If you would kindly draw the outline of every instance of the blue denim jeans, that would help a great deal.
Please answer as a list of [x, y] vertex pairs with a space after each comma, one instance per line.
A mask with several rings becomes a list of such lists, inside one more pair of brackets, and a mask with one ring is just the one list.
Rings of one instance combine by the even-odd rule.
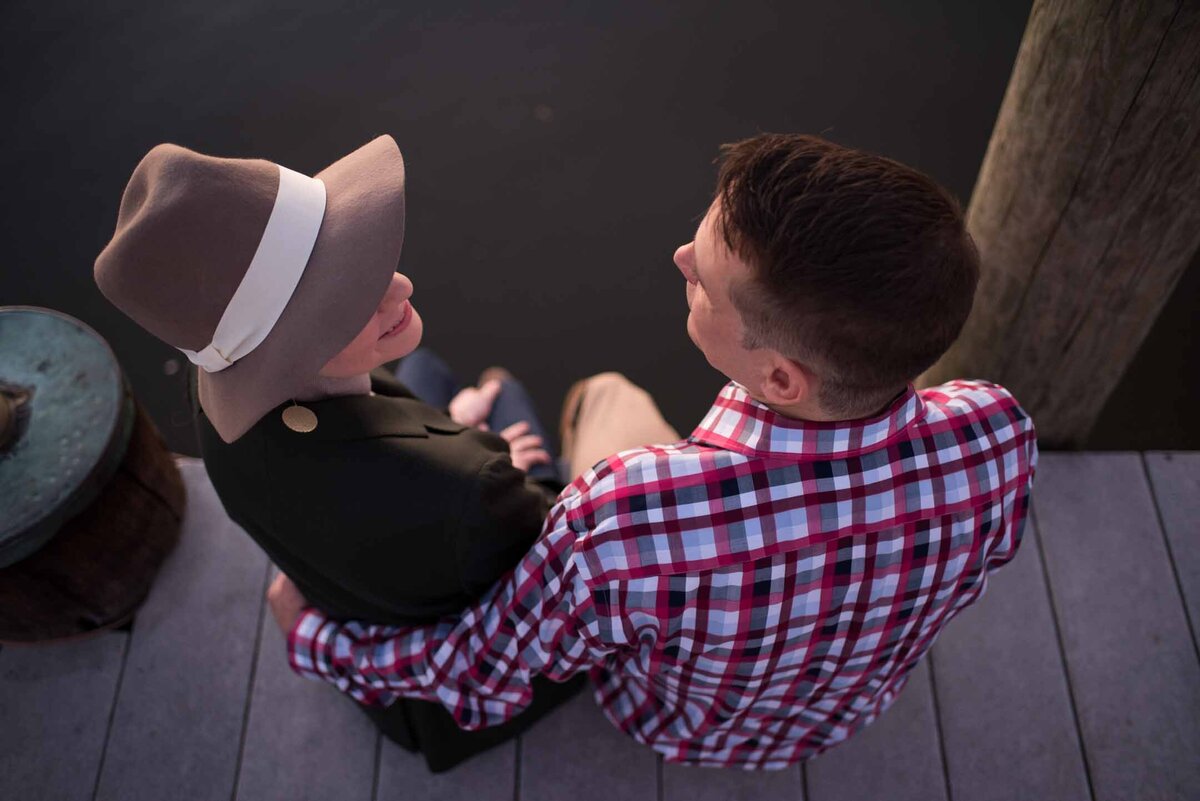
[[[561, 481], [558, 468], [558, 459], [552, 448], [545, 428], [537, 416], [533, 402], [526, 389], [519, 381], [506, 379], [486, 421], [489, 429], [497, 434], [509, 425], [521, 421], [528, 422], [531, 433], [542, 437], [544, 449], [551, 455], [551, 463], [534, 465], [527, 474], [535, 480]], [[402, 359], [395, 372], [396, 378], [408, 387], [418, 398], [434, 407], [445, 409], [456, 394], [465, 387], [447, 364], [430, 349], [421, 347]]]

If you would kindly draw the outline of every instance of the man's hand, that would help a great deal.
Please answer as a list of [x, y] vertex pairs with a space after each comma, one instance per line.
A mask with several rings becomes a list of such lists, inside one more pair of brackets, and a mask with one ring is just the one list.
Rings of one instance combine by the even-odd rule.
[[490, 413], [493, 405], [502, 388], [501, 382], [497, 379], [490, 379], [478, 387], [468, 387], [462, 390], [450, 401], [449, 408], [450, 417], [459, 424], [488, 430], [486, 420]]
[[499, 434], [509, 443], [511, 459], [515, 467], [527, 473], [529, 468], [537, 464], [549, 464], [551, 460], [549, 453], [542, 448], [543, 441], [540, 436], [528, 433], [531, 425], [526, 421], [520, 421], [505, 428]]
[[292, 581], [281, 571], [272, 582], [267, 592], [267, 599], [276, 622], [286, 637], [290, 632], [304, 607], [308, 605], [306, 600], [301, 594]]

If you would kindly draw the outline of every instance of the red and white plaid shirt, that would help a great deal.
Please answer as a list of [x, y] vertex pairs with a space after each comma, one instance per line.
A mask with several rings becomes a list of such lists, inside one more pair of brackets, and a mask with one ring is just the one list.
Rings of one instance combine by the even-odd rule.
[[1006, 389], [985, 382], [957, 381], [918, 393], [911, 387], [879, 418], [817, 424], [781, 417], [730, 382], [690, 438], [677, 444], [644, 447], [612, 455], [568, 486], [551, 512], [539, 540], [511, 573], [463, 613], [427, 627], [405, 629], [330, 620], [311, 608], [304, 611], [289, 636], [289, 660], [297, 673], [328, 680], [363, 703], [388, 703], [399, 695], [443, 703], [465, 729], [501, 723], [529, 705], [533, 674], [560, 680], [590, 669], [597, 701], [614, 725], [675, 763], [781, 769], [841, 741], [887, 709], [949, 618], [981, 595], [988, 572], [1012, 559], [1021, 537], [1037, 455], [1033, 424]]

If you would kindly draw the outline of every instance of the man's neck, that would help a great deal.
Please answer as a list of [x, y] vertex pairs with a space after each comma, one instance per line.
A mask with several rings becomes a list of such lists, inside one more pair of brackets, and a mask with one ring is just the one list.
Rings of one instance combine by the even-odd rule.
[[784, 417], [806, 422], [836, 422], [839, 418], [828, 415], [812, 403], [803, 403], [788, 405], [771, 404], [759, 398], [755, 398], [774, 412]]
[[880, 408], [870, 413], [848, 417], [827, 414], [814, 403], [808, 401], [792, 405], [781, 405], [773, 404], [752, 395], [757, 400], [778, 414], [788, 418], [806, 422], [841, 422], [876, 418], [884, 414], [891, 406], [899, 395], [906, 391], [907, 387], [894, 396]]

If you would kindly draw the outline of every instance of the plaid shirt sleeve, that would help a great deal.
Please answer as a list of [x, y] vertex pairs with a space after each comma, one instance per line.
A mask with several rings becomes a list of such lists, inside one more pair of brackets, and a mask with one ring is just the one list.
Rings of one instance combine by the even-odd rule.
[[288, 660], [297, 674], [330, 682], [363, 704], [387, 705], [400, 696], [442, 703], [465, 730], [501, 724], [527, 707], [532, 700], [531, 678], [539, 673], [559, 682], [602, 661], [613, 649], [599, 639], [592, 596], [575, 563], [576, 533], [568, 523], [566, 509], [578, 487], [572, 487], [549, 515], [542, 536], [515, 569], [463, 613], [424, 627], [403, 628], [330, 620], [314, 608], [305, 609], [288, 635]]

